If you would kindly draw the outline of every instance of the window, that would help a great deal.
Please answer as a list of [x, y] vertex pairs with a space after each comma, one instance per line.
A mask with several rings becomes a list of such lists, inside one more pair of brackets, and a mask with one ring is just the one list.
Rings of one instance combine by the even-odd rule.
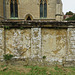
[[40, 0], [40, 18], [43, 18], [41, 17], [46, 18], [47, 16], [47, 0]]
[[40, 5], [40, 17], [43, 17], [43, 4], [42, 0], [41, 0]]
[[31, 20], [30, 15], [29, 17], [28, 15], [27, 20]]
[[11, 0], [10, 3], [10, 13], [11, 17], [18, 17], [18, 0]]
[[25, 19], [26, 21], [33, 20], [33, 18], [31, 14], [27, 14], [25, 17]]

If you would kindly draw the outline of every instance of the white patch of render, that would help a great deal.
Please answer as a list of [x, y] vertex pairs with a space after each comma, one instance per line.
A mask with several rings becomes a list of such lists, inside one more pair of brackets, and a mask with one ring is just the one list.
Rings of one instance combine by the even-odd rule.
[[[31, 28], [31, 57], [33, 58], [37, 57], [41, 58], [41, 28]], [[34, 32], [35, 33], [39, 34], [37, 35], [39, 36], [35, 36]]]
[[3, 34], [4, 36], [3, 32], [4, 34], [4, 29], [2, 28], [0, 28], [0, 59], [2, 59], [4, 54], [4, 37]]
[[68, 35], [67, 33], [68, 37], [68, 52], [66, 56], [66, 61], [75, 61], [75, 28], [68, 28]]

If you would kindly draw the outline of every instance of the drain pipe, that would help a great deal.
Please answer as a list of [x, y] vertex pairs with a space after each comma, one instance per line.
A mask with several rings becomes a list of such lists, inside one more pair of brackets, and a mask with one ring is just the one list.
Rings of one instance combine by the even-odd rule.
[[5, 1], [7, 0], [3, 0], [3, 16], [5, 20], [6, 18], [6, 2]]

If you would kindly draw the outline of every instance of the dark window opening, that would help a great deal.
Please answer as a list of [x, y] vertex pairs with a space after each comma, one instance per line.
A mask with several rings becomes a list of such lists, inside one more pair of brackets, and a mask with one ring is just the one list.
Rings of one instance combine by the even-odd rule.
[[45, 0], [44, 7], [44, 17], [47, 17], [47, 4]]
[[41, 0], [40, 3], [40, 18], [43, 18], [41, 17], [46, 18], [47, 16], [47, 1], [45, 0]]
[[18, 17], [18, 7], [17, 0], [11, 0], [10, 7], [10, 13], [11, 17]]
[[27, 20], [31, 20], [30, 16], [28, 16]]
[[40, 7], [40, 17], [43, 17], [43, 4], [41, 2]]
[[17, 0], [15, 0], [15, 17], [18, 17], [18, 7]]

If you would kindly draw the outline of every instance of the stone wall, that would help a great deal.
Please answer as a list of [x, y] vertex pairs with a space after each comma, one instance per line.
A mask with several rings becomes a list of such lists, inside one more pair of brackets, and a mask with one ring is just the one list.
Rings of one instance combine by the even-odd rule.
[[68, 31], [68, 36], [67, 34], [68, 38], [68, 46], [67, 57], [66, 56], [67, 61], [73, 61], [74, 60], [75, 62], [75, 28], [69, 28]]
[[72, 60], [75, 61], [75, 38], [74, 40], [75, 32], [75, 28], [67, 28], [69, 29], [65, 28], [66, 29], [62, 28], [61, 29], [55, 28], [27, 28], [20, 30], [22, 29], [8, 29], [10, 30], [6, 29], [5, 30], [2, 28], [0, 28], [0, 58], [3, 58], [4, 53], [7, 54], [13, 54], [15, 58], [43, 58], [41, 57], [46, 56], [46, 61], [53, 62], [53, 61], [57, 61], [61, 63], [63, 59], [63, 57], [66, 58], [66, 61]]
[[55, 29], [43, 28], [42, 31], [42, 54], [43, 56], [47, 56], [47, 59], [45, 60], [50, 61], [57, 61], [62, 62], [62, 58], [66, 55], [67, 45], [67, 29]]
[[35, 57], [41, 58], [42, 51], [41, 46], [41, 28], [31, 28], [31, 58], [37, 58]]
[[6, 35], [5, 33], [6, 37], [6, 54], [13, 54], [15, 57], [19, 58], [19, 57], [23, 58], [27, 58], [30, 57], [31, 49], [31, 40], [30, 42], [31, 36], [31, 30], [29, 28], [27, 29], [22, 30], [18, 29], [14, 29], [6, 30]]
[[2, 28], [0, 28], [0, 59], [2, 59], [4, 54], [4, 29]]
[[[63, 19], [63, 15], [64, 15], [62, 11], [62, 9], [63, 5], [61, 0], [58, 0], [57, 0], [56, 9], [56, 20], [58, 21], [62, 21]], [[57, 2], [59, 1], [59, 3]]]

